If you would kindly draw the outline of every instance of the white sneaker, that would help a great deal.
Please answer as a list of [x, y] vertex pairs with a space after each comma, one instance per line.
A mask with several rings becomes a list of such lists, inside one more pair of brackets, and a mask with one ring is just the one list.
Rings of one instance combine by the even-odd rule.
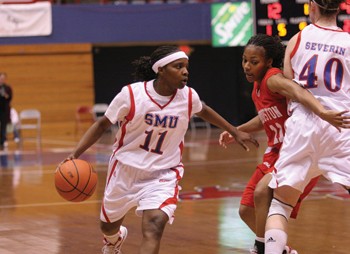
[[285, 251], [284, 249], [283, 254], [298, 254], [298, 252], [290, 247], [291, 246], [285, 246]]
[[258, 252], [255, 246], [254, 247], [250, 249], [250, 254], [258, 254]]
[[122, 226], [120, 226], [120, 230], [119, 233], [120, 235], [118, 241], [114, 244], [109, 243], [105, 238], [104, 241], [104, 245], [102, 249], [102, 253], [105, 254], [122, 254], [121, 249], [122, 245], [126, 238], [128, 232], [126, 227]]

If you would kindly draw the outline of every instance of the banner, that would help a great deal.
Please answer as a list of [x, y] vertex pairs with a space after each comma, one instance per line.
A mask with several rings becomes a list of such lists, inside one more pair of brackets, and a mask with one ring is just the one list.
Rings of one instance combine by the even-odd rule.
[[39, 3], [23, 4], [0, 4], [0, 37], [8, 37], [31, 36], [49, 36], [52, 32], [52, 17], [51, 2], [37, 2]]
[[253, 34], [253, 25], [252, 8], [250, 2], [237, 2], [233, 3], [216, 3], [211, 5], [211, 16], [212, 38], [212, 45], [215, 47], [240, 46], [244, 46], [248, 41]]

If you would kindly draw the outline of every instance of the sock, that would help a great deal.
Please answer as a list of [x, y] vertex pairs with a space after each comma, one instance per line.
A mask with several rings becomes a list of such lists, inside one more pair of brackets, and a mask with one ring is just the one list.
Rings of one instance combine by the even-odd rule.
[[113, 235], [104, 235], [105, 240], [112, 244], [113, 245], [115, 245], [116, 244], [118, 240], [120, 235], [119, 232]]
[[265, 250], [265, 245], [264, 238], [258, 237], [256, 237], [255, 241], [255, 245], [256, 249], [258, 252], [258, 254], [264, 254]]
[[265, 238], [264, 237], [260, 237], [256, 236], [255, 240], [260, 241], [258, 242], [263, 242], [264, 244], [265, 240], [264, 242]]
[[280, 229], [270, 229], [265, 232], [265, 254], [279, 254], [283, 253], [285, 247], [287, 243], [287, 233]]

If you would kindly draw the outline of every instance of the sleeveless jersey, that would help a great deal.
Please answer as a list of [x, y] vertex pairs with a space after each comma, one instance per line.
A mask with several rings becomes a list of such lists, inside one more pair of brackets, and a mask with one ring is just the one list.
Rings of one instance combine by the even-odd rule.
[[175, 167], [181, 163], [181, 158], [184, 142], [184, 137], [188, 127], [190, 117], [197, 112], [192, 112], [192, 99], [194, 99], [195, 108], [200, 110], [201, 106], [199, 97], [195, 91], [187, 86], [182, 89], [178, 89], [176, 93], [172, 96], [166, 104], [160, 105], [148, 92], [146, 86], [153, 86], [153, 81], [147, 82], [138, 82], [124, 87], [124, 94], [123, 99], [127, 101], [127, 110], [119, 110], [116, 115], [112, 115], [113, 109], [117, 109], [112, 105], [117, 103], [116, 97], [112, 102], [106, 112], [106, 116], [110, 119], [112, 123], [119, 119], [123, 119], [116, 135], [116, 139], [114, 152], [112, 156], [116, 156], [117, 160], [126, 165], [148, 171], [157, 170]]
[[283, 72], [277, 68], [270, 68], [266, 73], [260, 84], [258, 82], [254, 82], [254, 87], [252, 93], [252, 99], [254, 103], [260, 119], [263, 124], [266, 133], [268, 138], [268, 146], [272, 147], [274, 146], [281, 145], [285, 133], [285, 129], [284, 124], [288, 117], [287, 108], [287, 102], [285, 97], [277, 93], [271, 92], [267, 86], [267, 80], [272, 76]]
[[310, 24], [299, 33], [297, 42], [295, 47], [291, 54], [291, 61], [294, 73], [294, 79], [310, 91], [326, 107], [332, 109], [341, 111], [350, 108], [350, 36], [348, 33], [336, 28], [332, 29]]

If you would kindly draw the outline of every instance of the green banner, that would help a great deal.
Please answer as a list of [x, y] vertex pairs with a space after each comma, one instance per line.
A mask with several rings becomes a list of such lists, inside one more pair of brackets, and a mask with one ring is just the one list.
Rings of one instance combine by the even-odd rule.
[[215, 47], [244, 46], [248, 41], [253, 34], [253, 21], [251, 3], [249, 2], [237, 2], [233, 3], [216, 3], [211, 5], [211, 17], [212, 39], [212, 45]]

